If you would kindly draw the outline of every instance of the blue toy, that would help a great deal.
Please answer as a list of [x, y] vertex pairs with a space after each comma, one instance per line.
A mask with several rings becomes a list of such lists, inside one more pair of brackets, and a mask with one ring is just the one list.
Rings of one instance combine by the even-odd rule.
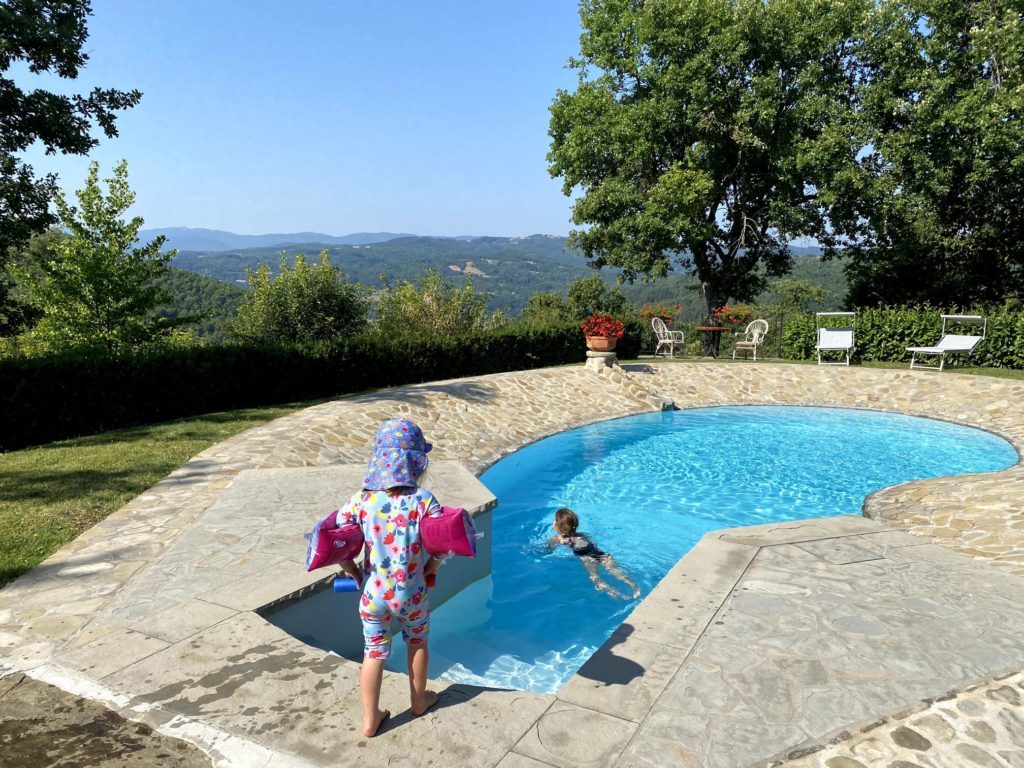
[[352, 592], [359, 591], [360, 588], [355, 579], [344, 577], [335, 577], [333, 584], [333, 588], [334, 592]]

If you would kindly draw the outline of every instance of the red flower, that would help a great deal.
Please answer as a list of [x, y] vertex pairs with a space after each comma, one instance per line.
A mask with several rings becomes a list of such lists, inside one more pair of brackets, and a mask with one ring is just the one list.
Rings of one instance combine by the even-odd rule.
[[624, 326], [622, 322], [609, 315], [596, 312], [581, 322], [580, 327], [585, 337], [591, 337], [596, 336], [607, 337], [622, 338], [624, 331]]

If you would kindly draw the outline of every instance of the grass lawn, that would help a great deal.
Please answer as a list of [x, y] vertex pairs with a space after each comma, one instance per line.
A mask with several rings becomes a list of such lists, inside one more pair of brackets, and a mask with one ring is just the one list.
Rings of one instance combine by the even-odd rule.
[[308, 402], [208, 414], [166, 423], [117, 430], [93, 436], [56, 442], [37, 447], [0, 454], [0, 587], [34, 566], [206, 448], [243, 431], [313, 404]]

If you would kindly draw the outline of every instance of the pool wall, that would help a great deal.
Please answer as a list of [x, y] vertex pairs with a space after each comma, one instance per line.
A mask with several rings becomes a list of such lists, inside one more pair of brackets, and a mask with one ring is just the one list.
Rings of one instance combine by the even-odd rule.
[[[325, 579], [260, 609], [258, 613], [268, 621], [306, 644], [336, 653], [352, 660], [361, 660], [363, 652], [362, 630], [358, 615], [359, 592], [335, 593], [332, 588], [333, 573], [328, 575], [324, 568]], [[455, 557], [446, 562], [439, 573], [436, 587], [430, 591], [431, 608], [437, 608], [468, 585], [490, 574], [492, 567], [492, 511], [498, 502], [485, 486], [457, 465], [442, 462], [432, 466], [430, 488], [445, 505], [465, 507], [472, 515], [478, 532], [484, 534], [479, 540], [477, 554], [475, 558]], [[362, 474], [363, 465], [346, 465], [336, 468], [342, 472]]]

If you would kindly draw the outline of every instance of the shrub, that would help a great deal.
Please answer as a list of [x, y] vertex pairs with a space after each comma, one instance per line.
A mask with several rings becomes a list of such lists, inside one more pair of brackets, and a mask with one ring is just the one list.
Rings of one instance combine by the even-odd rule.
[[[940, 313], [955, 314], [953, 310], [942, 310], [926, 306], [871, 308], [858, 310], [855, 321], [855, 347], [852, 360], [879, 362], [905, 362], [909, 360], [906, 347], [933, 345], [940, 337], [942, 324]], [[969, 359], [972, 366], [997, 368], [1024, 369], [1024, 312], [1009, 308], [972, 311], [988, 318], [986, 337]], [[787, 316], [783, 344], [783, 357], [790, 359], [813, 359], [815, 355], [815, 318], [812, 313]], [[947, 362], [947, 366], [963, 364], [964, 357], [953, 356]]]
[[[210, 412], [339, 395], [374, 388], [581, 362], [585, 351], [575, 322], [542, 328], [519, 325], [476, 334], [388, 339], [368, 333], [342, 340], [325, 341], [307, 345], [239, 345], [151, 348], [117, 356], [72, 354], [0, 359], [0, 452], [80, 435]], [[640, 325], [626, 322], [626, 334], [619, 344], [620, 357], [635, 357], [639, 352]]]

